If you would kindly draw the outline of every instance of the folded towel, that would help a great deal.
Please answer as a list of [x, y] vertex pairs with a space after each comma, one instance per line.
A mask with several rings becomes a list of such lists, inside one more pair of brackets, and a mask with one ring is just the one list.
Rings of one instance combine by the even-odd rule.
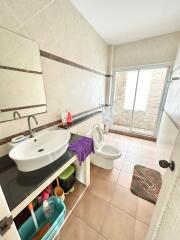
[[80, 165], [81, 165], [83, 161], [87, 158], [87, 156], [91, 154], [92, 151], [94, 154], [94, 148], [93, 139], [91, 138], [85, 137], [81, 137], [74, 142], [69, 145], [68, 149], [72, 151], [76, 152]]

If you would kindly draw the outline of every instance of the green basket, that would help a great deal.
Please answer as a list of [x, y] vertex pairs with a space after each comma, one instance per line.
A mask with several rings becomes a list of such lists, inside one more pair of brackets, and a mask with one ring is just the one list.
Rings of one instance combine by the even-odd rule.
[[61, 188], [63, 189], [65, 194], [67, 194], [68, 193], [70, 189], [72, 189], [75, 182], [75, 176], [76, 170], [74, 165], [70, 165], [68, 168], [59, 175], [60, 183]]
[[[39, 228], [40, 230], [45, 224], [50, 223], [51, 225], [51, 227], [49, 229], [41, 239], [42, 240], [52, 240], [52, 239], [60, 229], [64, 221], [66, 210], [66, 209], [65, 205], [61, 199], [55, 196], [53, 196], [48, 199], [49, 204], [52, 204], [54, 209], [54, 211], [53, 215], [49, 218], [46, 217], [43, 210], [43, 206], [42, 206], [35, 211], [35, 214]], [[21, 240], [32, 240], [33, 236], [36, 234], [36, 230], [33, 222], [32, 217], [29, 217], [24, 223], [18, 230]]]
[[73, 165], [71, 165], [65, 169], [59, 176], [59, 179], [63, 180], [67, 180], [75, 171], [75, 166]]

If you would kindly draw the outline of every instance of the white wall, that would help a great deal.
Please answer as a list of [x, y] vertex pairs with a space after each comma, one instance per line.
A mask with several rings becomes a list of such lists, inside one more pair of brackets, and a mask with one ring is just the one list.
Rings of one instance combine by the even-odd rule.
[[180, 40], [179, 42], [178, 51], [176, 57], [175, 63], [174, 66], [174, 70], [177, 70], [175, 69], [180, 68]]
[[[166, 102], [165, 107], [165, 109], [174, 121], [180, 126], [180, 100], [179, 102], [180, 96], [180, 80], [176, 81], [171, 82], [169, 88]], [[178, 49], [174, 66], [170, 81], [174, 77], [180, 78], [180, 43], [179, 41], [179, 45]]]
[[176, 33], [169, 34], [151, 38], [146, 39], [121, 45], [115, 46], [114, 51], [114, 64], [113, 62], [114, 69], [117, 69], [123, 67], [137, 66], [142, 65], [146, 65], [158, 63], [173, 62], [175, 59], [177, 51], [177, 49], [180, 37], [180, 32], [176, 32]]
[[[164, 159], [169, 160], [171, 155], [172, 150], [174, 146], [175, 142], [178, 132], [178, 125], [180, 128], [180, 79], [179, 81], [175, 81], [171, 83], [170, 84], [165, 105], [165, 111], [162, 118], [159, 132], [157, 140], [160, 159]], [[179, 41], [179, 46], [173, 70], [172, 77], [180, 77], [180, 43]]]
[[[94, 69], [103, 73], [107, 73], [108, 47], [104, 41], [92, 28], [68, 0], [31, 0], [18, 0], [14, 1], [8, 0], [2, 0], [0, 3], [0, 25], [32, 39], [38, 42], [41, 49], [75, 62], [87, 67]], [[106, 77], [100, 75], [50, 60], [42, 57], [41, 59], [45, 89], [47, 100], [47, 108], [48, 112], [37, 116], [39, 126], [59, 119], [62, 111], [66, 108], [74, 114], [83, 111], [99, 106], [100, 97], [103, 102], [105, 98]], [[27, 119], [0, 123], [0, 139], [22, 131], [27, 130]], [[3, 145], [0, 148], [0, 155], [7, 153], [7, 147]]]
[[171, 157], [171, 155], [175, 142], [178, 132], [178, 130], [174, 125], [167, 115], [166, 113], [163, 113], [161, 122], [158, 135], [157, 141], [158, 155], [158, 159], [160, 160], [164, 160], [162, 159], [169, 161]]

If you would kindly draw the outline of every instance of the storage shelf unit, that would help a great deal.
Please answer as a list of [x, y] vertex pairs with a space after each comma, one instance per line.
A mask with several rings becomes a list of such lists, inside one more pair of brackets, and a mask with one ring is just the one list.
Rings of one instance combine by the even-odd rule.
[[[66, 197], [65, 203], [67, 206], [67, 214], [64, 222], [65, 222], [76, 205], [82, 196], [87, 187], [90, 183], [90, 157], [88, 157], [80, 167], [79, 162], [75, 154], [67, 150], [65, 154], [56, 161], [55, 161], [53, 165], [36, 171], [36, 177], [31, 176], [31, 179], [37, 180], [37, 186], [33, 181], [33, 187], [26, 185], [19, 186], [24, 193], [21, 192], [23, 200], [19, 202], [16, 206], [12, 208], [13, 204], [14, 204], [13, 199], [16, 195], [16, 192], [14, 192], [14, 196], [10, 195], [13, 194], [12, 188], [7, 189], [7, 183], [2, 184], [2, 191], [0, 191], [0, 198], [4, 204], [1, 204], [0, 209], [2, 213], [4, 210], [4, 215], [1, 216], [3, 217], [12, 215], [13, 219], [22, 211], [27, 207], [29, 203], [35, 199], [47, 186], [51, 183], [69, 166], [73, 163], [76, 167], [76, 178], [77, 180], [75, 185], [75, 189], [73, 193]], [[11, 227], [11, 231], [7, 231], [3, 236], [0, 236], [0, 239], [12, 240], [20, 240], [14, 221]], [[15, 179], [10, 180], [9, 184], [13, 184], [11, 187], [15, 184], [20, 184], [23, 176], [19, 176], [16, 174], [14, 175]], [[73, 135], [71, 140], [73, 140], [81, 136], [77, 135]], [[19, 193], [17, 193], [17, 196], [20, 197]], [[38, 181], [38, 177], [40, 178], [40, 182]], [[31, 174], [35, 174], [32, 171]], [[28, 181], [28, 176], [23, 175], [26, 176]], [[9, 204], [11, 207], [8, 206], [8, 202]], [[42, 177], [41, 172], [43, 175]], [[20, 183], [17, 182], [20, 181]]]

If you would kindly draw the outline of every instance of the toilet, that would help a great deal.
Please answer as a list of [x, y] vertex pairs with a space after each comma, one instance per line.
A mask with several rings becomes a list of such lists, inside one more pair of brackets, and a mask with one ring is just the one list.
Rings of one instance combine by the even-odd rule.
[[104, 134], [102, 129], [100, 125], [99, 124], [95, 124], [93, 127], [92, 134], [93, 141], [94, 143], [94, 147], [95, 153], [91, 155], [91, 162], [95, 165], [102, 168], [107, 169], [112, 169], [114, 164], [114, 160], [120, 157], [121, 155], [121, 151], [117, 148], [115, 146], [104, 143]]

